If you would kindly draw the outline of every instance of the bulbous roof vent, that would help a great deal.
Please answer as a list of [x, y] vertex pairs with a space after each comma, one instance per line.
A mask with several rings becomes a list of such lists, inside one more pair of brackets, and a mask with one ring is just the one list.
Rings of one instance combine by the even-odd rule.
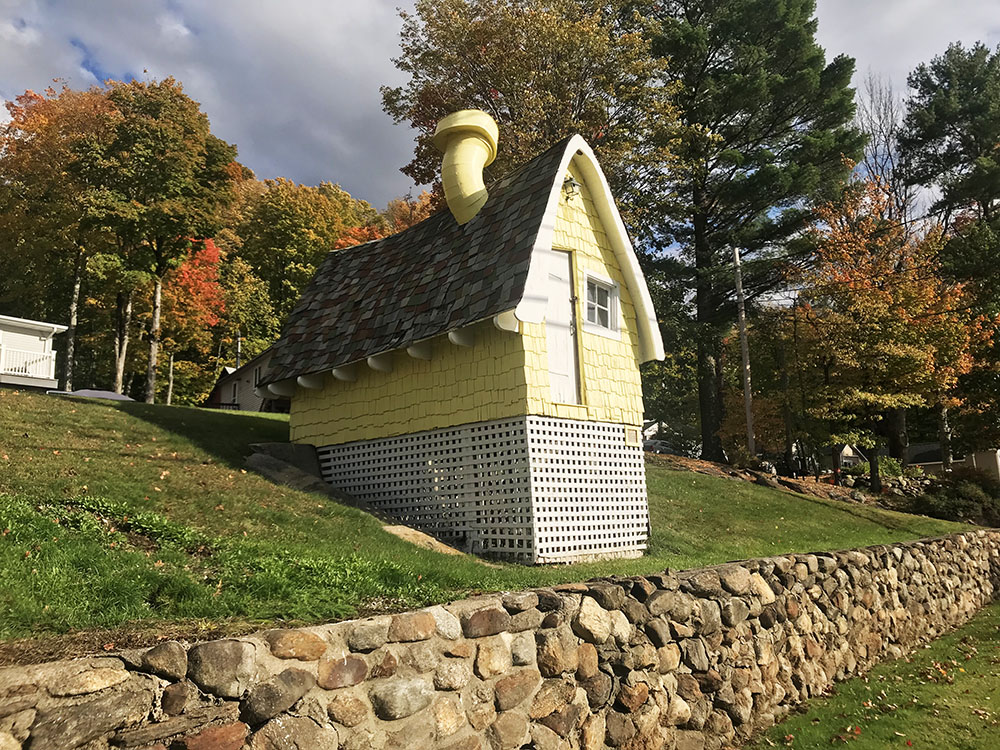
[[477, 215], [488, 198], [488, 192], [484, 184], [483, 169], [496, 159], [499, 131], [498, 125], [487, 113], [480, 110], [462, 110], [449, 115], [439, 123], [433, 137], [433, 143], [443, 153], [442, 172], [442, 181], [448, 206], [458, 224], [464, 225]]

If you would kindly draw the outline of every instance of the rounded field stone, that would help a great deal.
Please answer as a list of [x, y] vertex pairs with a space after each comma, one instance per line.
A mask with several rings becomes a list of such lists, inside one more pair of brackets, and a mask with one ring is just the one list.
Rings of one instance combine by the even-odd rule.
[[590, 597], [584, 597], [581, 603], [580, 609], [573, 621], [573, 629], [580, 637], [589, 642], [599, 645], [604, 644], [610, 636], [612, 631], [612, 622], [609, 612], [601, 607], [596, 600]]
[[508, 671], [512, 665], [512, 658], [510, 650], [503, 639], [495, 638], [485, 639], [479, 643], [477, 656], [475, 662], [475, 671], [480, 678], [487, 679], [500, 675]]
[[316, 683], [316, 679], [310, 673], [300, 669], [287, 669], [273, 677], [252, 687], [243, 703], [241, 718], [252, 726], [262, 724], [291, 707]]
[[644, 683], [640, 682], [632, 686], [622, 684], [618, 697], [618, 701], [627, 712], [632, 713], [636, 712], [647, 700], [649, 693], [649, 687]]
[[165, 714], [172, 716], [180, 715], [184, 710], [191, 694], [195, 687], [190, 683], [185, 681], [168, 685], [164, 690], [161, 699], [161, 707]]
[[238, 698], [249, 683], [254, 670], [254, 656], [252, 647], [248, 644], [237, 640], [220, 640], [195, 645], [188, 651], [188, 678], [207, 692], [226, 698]]
[[140, 661], [142, 669], [172, 681], [182, 680], [187, 672], [187, 652], [183, 646], [176, 641], [169, 641], [160, 644], [150, 649], [143, 654]]
[[432, 637], [437, 629], [437, 622], [431, 613], [425, 611], [421, 612], [407, 613], [393, 616], [388, 632], [388, 640], [395, 642], [413, 642], [426, 640]]
[[298, 630], [279, 630], [266, 633], [265, 638], [273, 656], [282, 659], [294, 659], [302, 661], [313, 661], [318, 659], [327, 651], [327, 643], [320, 637], [310, 632]]
[[336, 722], [348, 727], [353, 727], [363, 722], [369, 716], [370, 710], [369, 705], [363, 700], [353, 695], [337, 695], [327, 706], [328, 715]]
[[494, 746], [498, 750], [514, 750], [521, 747], [529, 738], [529, 725], [525, 718], [516, 713], [512, 712], [500, 715], [489, 729], [489, 734]]
[[427, 707], [430, 703], [434, 694], [432, 686], [424, 680], [415, 678], [396, 681], [375, 687], [371, 690], [370, 695], [375, 712], [380, 719], [391, 721], [405, 718]]
[[506, 610], [499, 607], [490, 607], [482, 609], [463, 613], [461, 620], [464, 635], [469, 638], [480, 638], [498, 634], [507, 630], [511, 622], [511, 617]]
[[577, 675], [579, 679], [584, 680], [592, 678], [597, 674], [599, 661], [596, 647], [592, 644], [588, 643], [583, 643], [578, 650], [578, 660]]
[[287, 715], [281, 715], [271, 720], [254, 734], [249, 744], [249, 750], [302, 750], [306, 748], [318, 750], [334, 750], [340, 746], [337, 730], [327, 726], [321, 726], [311, 718]]
[[495, 700], [498, 711], [506, 711], [519, 705], [529, 698], [538, 687], [541, 681], [541, 675], [536, 670], [522, 670], [508, 677], [498, 680], [495, 686]]
[[471, 671], [466, 662], [449, 660], [440, 665], [435, 673], [434, 680], [435, 689], [449, 691], [460, 690], [467, 684], [471, 678]]
[[367, 678], [368, 668], [364, 660], [356, 656], [348, 656], [338, 659], [325, 659], [319, 662], [317, 684], [321, 687], [329, 690], [352, 686], [358, 684]]
[[379, 648], [387, 642], [390, 621], [386, 618], [379, 619], [357, 623], [352, 629], [348, 639], [348, 646], [352, 651], [361, 652], [369, 652]]

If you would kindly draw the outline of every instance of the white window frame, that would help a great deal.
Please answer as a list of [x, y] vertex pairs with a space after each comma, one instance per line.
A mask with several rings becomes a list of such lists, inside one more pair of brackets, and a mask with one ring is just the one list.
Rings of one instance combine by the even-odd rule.
[[[606, 277], [588, 270], [585, 272], [584, 295], [582, 301], [583, 308], [582, 315], [584, 331], [616, 340], [621, 340], [620, 291], [619, 284]], [[609, 327], [605, 327], [597, 323], [590, 321], [588, 313], [589, 303], [589, 290], [591, 283], [609, 289]]]

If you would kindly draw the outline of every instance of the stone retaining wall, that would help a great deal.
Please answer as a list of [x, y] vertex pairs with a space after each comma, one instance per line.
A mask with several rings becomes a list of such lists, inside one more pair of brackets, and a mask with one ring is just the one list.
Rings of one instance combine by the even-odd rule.
[[0, 750], [51, 750], [124, 748], [206, 750], [373, 750], [439, 748], [443, 750], [600, 750], [696, 750], [734, 746], [751, 733], [779, 721], [792, 706], [827, 689], [833, 681], [860, 674], [879, 660], [896, 657], [961, 624], [992, 598], [1000, 564], [1000, 532], [976, 531], [933, 540], [845, 552], [782, 556], [684, 572], [602, 580], [538, 590], [481, 597], [409, 613], [189, 645], [168, 641], [147, 650], [35, 666], [0, 668]]

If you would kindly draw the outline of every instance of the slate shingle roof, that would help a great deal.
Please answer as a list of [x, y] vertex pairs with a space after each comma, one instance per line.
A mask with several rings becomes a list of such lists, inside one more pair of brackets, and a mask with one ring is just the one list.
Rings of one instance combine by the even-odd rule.
[[442, 210], [421, 223], [395, 235], [349, 249], [332, 252], [324, 259], [287, 320], [262, 383], [275, 383], [295, 376], [326, 371], [377, 354], [406, 346], [488, 318], [516, 307], [523, 295], [531, 253], [567, 143], [566, 139], [489, 187], [489, 199], [477, 216], [464, 226], [459, 226], [448, 210]]

